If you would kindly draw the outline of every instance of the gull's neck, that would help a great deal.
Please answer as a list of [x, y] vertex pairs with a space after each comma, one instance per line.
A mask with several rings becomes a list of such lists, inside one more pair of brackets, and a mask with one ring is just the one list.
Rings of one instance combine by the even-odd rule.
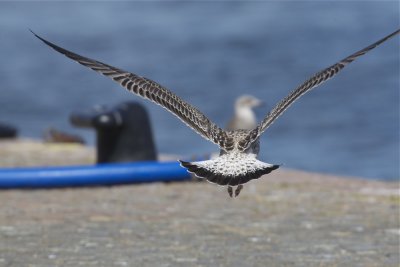
[[251, 126], [256, 125], [256, 119], [255, 115], [253, 111], [250, 107], [246, 106], [236, 106], [235, 111], [235, 115], [237, 120], [238, 119], [246, 124], [250, 125]]

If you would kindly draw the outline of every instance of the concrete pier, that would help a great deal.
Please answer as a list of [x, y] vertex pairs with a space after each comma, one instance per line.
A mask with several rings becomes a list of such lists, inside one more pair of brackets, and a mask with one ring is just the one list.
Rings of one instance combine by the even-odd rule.
[[[399, 266], [399, 183], [371, 181], [282, 169], [246, 185], [238, 198], [231, 199], [224, 188], [204, 182], [160, 183], [107, 187], [42, 190], [0, 190], [0, 266], [62, 267], [90, 266], [103, 267], [122, 266], [331, 266]], [[79, 154], [89, 162], [91, 152], [82, 150]], [[4, 142], [0, 152], [4, 154]], [[54, 160], [57, 153], [52, 151]]]

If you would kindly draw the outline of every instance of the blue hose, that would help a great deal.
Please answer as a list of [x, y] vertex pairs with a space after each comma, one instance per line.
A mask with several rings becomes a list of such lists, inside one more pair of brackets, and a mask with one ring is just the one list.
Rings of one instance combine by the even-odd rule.
[[168, 181], [179, 181], [192, 179], [190, 174], [176, 162], [160, 162], [147, 162], [124, 163], [112, 164], [104, 164], [80, 166], [56, 167], [40, 167], [18, 168], [6, 168], [0, 169], [0, 188], [4, 189], [21, 188], [48, 188], [71, 187], [84, 186], [111, 185], [133, 183], [142, 183]]

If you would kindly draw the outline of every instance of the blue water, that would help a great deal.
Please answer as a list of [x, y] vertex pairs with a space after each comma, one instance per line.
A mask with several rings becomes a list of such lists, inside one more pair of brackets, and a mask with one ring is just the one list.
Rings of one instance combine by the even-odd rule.
[[[267, 105], [257, 111], [259, 120], [286, 94], [314, 73], [399, 28], [399, 2], [362, 1], [358, 2], [310, 2], [239, 2], [227, 3], [199, 2], [195, 3], [173, 2], [168, 3], [90, 2], [55, 3], [43, 2], [0, 2], [0, 49], [1, 53], [0, 74], [0, 122], [12, 123], [18, 127], [22, 136], [41, 138], [46, 128], [53, 127], [81, 135], [93, 144], [94, 134], [90, 131], [73, 128], [67, 120], [71, 111], [85, 109], [98, 104], [114, 105], [127, 100], [141, 101], [148, 109], [151, 117], [157, 148], [162, 153], [187, 155], [208, 153], [216, 150], [216, 146], [208, 142], [190, 130], [174, 117], [160, 108], [126, 92], [111, 81], [55, 53], [32, 36], [28, 27], [44, 37], [68, 49], [150, 78], [157, 81], [197, 107], [222, 127], [231, 118], [233, 99], [246, 92], [266, 101]], [[296, 102], [262, 137], [261, 159], [291, 168], [377, 179], [396, 180], [399, 175], [399, 38], [396, 37], [350, 65], [336, 77]]]

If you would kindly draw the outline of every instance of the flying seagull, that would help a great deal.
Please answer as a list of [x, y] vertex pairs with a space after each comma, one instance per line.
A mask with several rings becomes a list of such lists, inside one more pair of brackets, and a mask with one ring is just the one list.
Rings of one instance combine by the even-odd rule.
[[256, 97], [249, 95], [242, 95], [236, 99], [234, 107], [234, 115], [227, 125], [226, 130], [230, 131], [243, 129], [244, 130], [250, 130], [254, 129], [257, 125], [256, 117], [252, 109], [258, 107], [264, 103]]
[[389, 39], [400, 33], [399, 29], [376, 42], [317, 73], [291, 92], [274, 107], [254, 129], [242, 129], [230, 131], [221, 129], [197, 109], [161, 85], [149, 79], [92, 59], [84, 57], [60, 47], [46, 40], [32, 32], [36, 37], [55, 50], [69, 58], [91, 69], [112, 79], [128, 90], [163, 107], [179, 118], [188, 126], [203, 137], [219, 146], [220, 150], [219, 157], [209, 160], [190, 162], [180, 161], [181, 165], [189, 171], [199, 177], [222, 186], [228, 186], [228, 192], [231, 197], [235, 186], [235, 197], [238, 196], [244, 184], [250, 181], [279, 168], [280, 166], [263, 162], [257, 159], [259, 152], [259, 139], [261, 135], [295, 100], [299, 99], [302, 95], [336, 75], [342, 69], [357, 58], [363, 55]]

